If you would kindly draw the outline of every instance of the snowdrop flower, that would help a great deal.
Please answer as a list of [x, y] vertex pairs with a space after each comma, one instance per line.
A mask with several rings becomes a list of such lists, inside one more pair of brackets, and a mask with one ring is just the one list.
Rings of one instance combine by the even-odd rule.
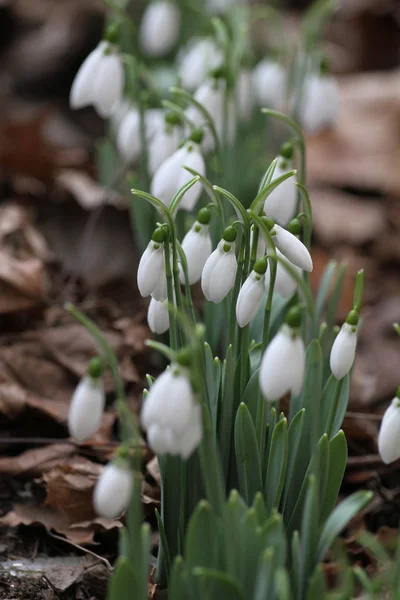
[[[277, 262], [277, 267], [274, 287], [274, 291], [284, 298], [290, 297], [297, 289], [297, 284], [290, 274], [280, 262]], [[290, 266], [298, 275], [300, 278], [302, 275], [302, 270], [285, 258], [278, 248], [276, 251], [278, 256]], [[265, 278], [265, 288], [268, 292], [270, 284], [270, 279], [267, 275]]]
[[183, 87], [191, 91], [196, 90], [205, 79], [209, 71], [219, 66], [223, 61], [223, 55], [213, 39], [211, 38], [202, 38], [192, 42], [189, 47], [182, 48], [178, 56], [178, 69]]
[[133, 488], [133, 474], [128, 461], [122, 454], [117, 457], [105, 467], [95, 487], [93, 498], [93, 502], [96, 513], [101, 517], [110, 518], [116, 518], [127, 509], [131, 496]]
[[134, 108], [131, 102], [124, 97], [115, 107], [110, 117], [111, 126], [115, 136], [117, 136], [121, 125], [123, 121], [130, 111]]
[[248, 68], [243, 68], [239, 73], [236, 85], [236, 98], [238, 110], [238, 116], [242, 122], [248, 122], [251, 118], [253, 107], [252, 75], [252, 73]]
[[150, 330], [154, 333], [160, 335], [166, 332], [169, 328], [170, 324], [169, 320], [168, 301], [160, 302], [152, 298], [148, 307], [147, 320]]
[[153, 176], [162, 163], [174, 153], [178, 148], [181, 141], [182, 132], [180, 126], [180, 121], [176, 119], [176, 115], [173, 113], [168, 113], [165, 117], [164, 125], [154, 135], [149, 143], [148, 152], [148, 166], [149, 174]]
[[283, 68], [279, 63], [271, 61], [268, 59], [263, 59], [256, 66], [253, 71], [253, 88], [255, 99], [259, 106], [277, 109], [281, 109], [284, 103], [286, 90], [287, 78], [286, 74]]
[[260, 306], [264, 292], [264, 284], [265, 274], [267, 267], [267, 258], [262, 258], [255, 263], [252, 271], [240, 290], [237, 300], [236, 309], [236, 316], [239, 327], [244, 327], [249, 324], [256, 314]]
[[216, 249], [209, 257], [206, 262], [203, 270], [201, 282], [202, 290], [207, 300], [217, 303], [221, 302], [233, 288], [237, 267], [237, 262], [235, 252], [235, 241], [237, 233], [234, 227], [228, 227], [223, 234], [223, 238], [219, 243]]
[[[162, 163], [155, 173], [151, 183], [151, 194], [168, 206], [178, 190], [192, 179], [193, 175], [184, 168], [185, 166], [189, 167], [205, 176], [206, 169], [204, 159], [196, 142], [189, 141]], [[201, 194], [202, 188], [201, 184], [198, 182], [188, 190], [179, 204], [179, 208], [191, 211], [194, 207]]]
[[189, 457], [200, 442], [203, 434], [201, 408], [194, 395], [187, 368], [174, 362], [154, 383], [144, 401], [141, 416], [142, 427], [147, 431], [148, 442], [151, 448], [158, 454], [178, 454], [185, 459]]
[[301, 269], [310, 272], [313, 270], [313, 265], [310, 253], [304, 244], [294, 235], [279, 225], [275, 224], [269, 219], [268, 219], [275, 245], [288, 260]]
[[336, 80], [332, 76], [325, 74], [309, 74], [305, 79], [299, 110], [299, 120], [303, 128], [311, 133], [315, 133], [324, 128], [331, 127], [337, 122], [339, 107], [339, 92]]
[[90, 363], [88, 369], [88, 375], [81, 380], [78, 385], [73, 394], [68, 417], [68, 426], [70, 434], [76, 441], [82, 442], [88, 439], [96, 433], [100, 427], [105, 405], [105, 396], [102, 379], [102, 364], [100, 359], [93, 359]]
[[[186, 256], [188, 273], [189, 284], [192, 285], [196, 283], [200, 280], [204, 266], [212, 251], [212, 243], [209, 231], [209, 224], [211, 216], [211, 211], [207, 208], [202, 208], [197, 215], [197, 219], [182, 241], [182, 248]], [[182, 268], [180, 264], [180, 282], [185, 285], [185, 276]]]
[[138, 289], [143, 298], [150, 295], [157, 300], [161, 302], [166, 300], [166, 280], [164, 254], [164, 247], [165, 233], [162, 228], [157, 228], [154, 232], [151, 240], [141, 258], [139, 264], [137, 276]]
[[[293, 217], [296, 211], [298, 194], [296, 184], [296, 178], [293, 176], [284, 181], [274, 189], [266, 199], [264, 205], [264, 211], [267, 216], [282, 226], [286, 226]], [[292, 148], [291, 144], [284, 144], [281, 151], [272, 179], [273, 181], [293, 169], [292, 156]]]
[[[139, 159], [141, 151], [140, 112], [137, 108], [132, 106], [126, 112], [120, 123], [116, 142], [118, 151], [122, 159], [128, 164], [133, 164]], [[152, 141], [158, 132], [163, 131], [165, 126], [163, 110], [155, 109], [148, 109], [145, 114], [145, 132], [146, 140], [149, 145], [149, 160], [155, 160], [151, 158], [155, 151], [151, 149]], [[171, 153], [175, 150], [179, 142], [178, 141]]]
[[400, 458], [400, 388], [398, 388], [396, 396], [394, 398], [384, 414], [382, 421], [378, 439], [378, 447], [380, 456], [385, 464], [389, 464]]
[[260, 379], [260, 387], [264, 397], [268, 401], [279, 399], [280, 397], [289, 392], [295, 397], [299, 394], [303, 386], [305, 367], [305, 350], [303, 341], [298, 330], [300, 326], [300, 310], [296, 307], [290, 310], [286, 318], [286, 322], [269, 344], [262, 358], [259, 377]]
[[170, 52], [176, 44], [179, 34], [181, 17], [180, 12], [176, 4], [168, 0], [153, 0], [146, 8], [142, 17], [139, 34], [141, 48], [144, 54], [153, 57], [160, 57], [164, 56]]
[[357, 335], [358, 313], [356, 310], [352, 310], [348, 315], [346, 321], [335, 339], [331, 350], [330, 359], [330, 367], [332, 372], [336, 379], [340, 380], [347, 375], [352, 367], [354, 361], [357, 342]]
[[101, 117], [106, 118], [110, 117], [115, 109], [122, 100], [124, 84], [124, 67], [120, 56], [113, 46], [103, 40], [89, 55], [82, 64], [73, 82], [70, 94], [70, 106], [74, 109], [82, 108], [86, 106], [93, 105]]

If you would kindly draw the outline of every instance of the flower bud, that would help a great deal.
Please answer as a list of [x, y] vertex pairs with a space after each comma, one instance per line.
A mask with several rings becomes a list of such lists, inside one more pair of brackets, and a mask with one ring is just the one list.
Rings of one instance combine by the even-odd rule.
[[[264, 211], [268, 217], [277, 222], [279, 225], [286, 226], [295, 214], [297, 205], [297, 194], [296, 179], [293, 175], [276, 187], [266, 199], [264, 205]], [[293, 162], [282, 157], [278, 157], [278, 162], [275, 169], [272, 180], [275, 180], [286, 173], [293, 169]]]
[[201, 284], [203, 292], [207, 300], [217, 303], [221, 302], [233, 288], [237, 269], [237, 262], [235, 252], [235, 242], [230, 243], [223, 239], [219, 243], [216, 249], [209, 257], [205, 263], [202, 275]]
[[[209, 231], [209, 226], [206, 224], [203, 225], [197, 220], [182, 241], [182, 248], [186, 256], [187, 262], [189, 284], [192, 285], [198, 282], [201, 278], [204, 266], [212, 251], [212, 243]], [[185, 282], [185, 278], [183, 270], [180, 264], [180, 281], [183, 285]]]
[[278, 399], [285, 394], [289, 392], [296, 397], [299, 394], [303, 386], [305, 367], [305, 350], [303, 340], [296, 330], [285, 323], [269, 344], [263, 356], [260, 367], [260, 387], [263, 395], [266, 400], [270, 401]]
[[196, 90], [202, 83], [205, 79], [209, 71], [218, 66], [223, 62], [223, 55], [216, 43], [212, 38], [199, 38], [201, 39], [192, 40], [189, 45], [181, 49], [178, 56], [179, 72], [183, 87], [191, 91]]
[[146, 8], [142, 17], [139, 35], [141, 48], [144, 54], [153, 57], [160, 57], [164, 56], [170, 52], [176, 44], [179, 34], [181, 16], [177, 5], [167, 0], [153, 0]]
[[160, 302], [152, 298], [148, 307], [147, 320], [150, 330], [154, 333], [160, 335], [164, 333], [168, 330], [170, 325], [169, 318], [168, 305], [167, 301]]
[[389, 464], [400, 458], [400, 400], [398, 395], [396, 395], [384, 414], [382, 421], [378, 439], [378, 447], [380, 456], [385, 464]]
[[[236, 316], [239, 327], [246, 327], [255, 316], [261, 304], [264, 292], [264, 286], [265, 272], [267, 265], [266, 259], [262, 259], [253, 266], [255, 267], [241, 288], [237, 299], [236, 308]], [[261, 272], [256, 271], [257, 265], [262, 265]]]
[[335, 378], [339, 380], [349, 373], [354, 361], [357, 342], [357, 335], [356, 326], [350, 324], [346, 322], [343, 325], [339, 333], [335, 339], [331, 350], [330, 359], [330, 367]]
[[101, 377], [93, 377], [88, 375], [80, 381], [73, 394], [68, 417], [68, 428], [71, 436], [78, 442], [82, 442], [93, 436], [98, 430], [100, 426], [105, 406], [105, 394]]
[[288, 260], [300, 268], [308, 272], [313, 271], [313, 265], [310, 253], [304, 244], [295, 236], [277, 224], [273, 228], [272, 232], [275, 233], [274, 240], [276, 246]]
[[279, 63], [270, 61], [269, 59], [262, 59], [256, 66], [253, 71], [253, 88], [255, 98], [259, 106], [273, 108], [279, 110], [284, 106], [287, 81], [287, 77], [283, 68]]
[[151, 240], [141, 258], [138, 269], [137, 277], [138, 289], [143, 298], [155, 293], [155, 300], [164, 301], [167, 297], [159, 297], [165, 295], [159, 293], [162, 285], [166, 284], [166, 279], [164, 257], [164, 244], [162, 241], [161, 243]]
[[131, 497], [133, 486], [133, 473], [130, 467], [129, 462], [121, 457], [117, 457], [114, 461], [106, 465], [95, 487], [93, 498], [94, 507], [97, 514], [102, 517], [109, 518], [116, 518], [127, 509]]
[[339, 93], [336, 80], [330, 75], [309, 74], [305, 79], [299, 111], [299, 120], [303, 128], [310, 132], [315, 133], [324, 128], [333, 126], [337, 122], [339, 107]]
[[[274, 287], [274, 291], [284, 298], [290, 297], [297, 289], [297, 284], [283, 265], [279, 262], [277, 262], [277, 267]], [[278, 256], [284, 261], [301, 277], [302, 275], [302, 270], [285, 258], [278, 248], [276, 251]], [[270, 284], [270, 276], [265, 276], [265, 288], [268, 292]]]

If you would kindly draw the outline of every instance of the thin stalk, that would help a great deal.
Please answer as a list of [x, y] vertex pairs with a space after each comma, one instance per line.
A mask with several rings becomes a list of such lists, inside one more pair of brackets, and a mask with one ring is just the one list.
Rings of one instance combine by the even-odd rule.
[[344, 377], [336, 382], [335, 392], [333, 400], [331, 406], [328, 419], [326, 430], [329, 439], [330, 439], [335, 418], [342, 389]]
[[167, 283], [168, 310], [169, 316], [170, 326], [169, 330], [170, 334], [170, 344], [172, 349], [175, 350], [178, 348], [177, 339], [177, 334], [176, 313], [174, 309], [174, 296], [173, 275], [171, 269], [170, 255], [169, 240], [169, 235], [164, 243], [165, 261], [165, 267]]
[[189, 313], [189, 316], [193, 325], [197, 324], [196, 323], [196, 318], [192, 299], [188, 273], [188, 268], [187, 259], [181, 245], [177, 239], [177, 248], [179, 255], [182, 268], [184, 274], [185, 282], [185, 298]]
[[242, 398], [244, 390], [246, 386], [248, 379], [248, 359], [249, 337], [249, 324], [241, 329], [240, 334], [240, 349], [241, 347], [240, 356], [240, 398]]

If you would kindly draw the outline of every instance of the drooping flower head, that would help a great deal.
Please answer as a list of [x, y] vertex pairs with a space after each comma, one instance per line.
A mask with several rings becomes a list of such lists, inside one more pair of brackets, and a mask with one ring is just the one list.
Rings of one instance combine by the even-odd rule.
[[313, 269], [313, 262], [309, 251], [307, 248], [294, 234], [275, 223], [270, 218], [264, 218], [264, 222], [267, 224], [276, 246], [285, 257], [292, 263], [304, 271], [311, 272]]
[[331, 350], [330, 359], [330, 367], [334, 376], [339, 380], [346, 376], [352, 367], [354, 362], [357, 343], [357, 328], [359, 317], [357, 310], [352, 310], [347, 316], [346, 321], [343, 325], [334, 342]]
[[103, 415], [105, 404], [105, 396], [102, 377], [103, 365], [100, 358], [95, 358], [89, 364], [88, 369], [88, 373], [79, 383], [73, 394], [68, 417], [68, 426], [70, 434], [76, 441], [82, 442], [88, 439], [96, 433], [100, 426]]
[[334, 126], [337, 122], [339, 110], [339, 92], [337, 83], [334, 77], [329, 74], [326, 61], [324, 59], [319, 73], [309, 73], [306, 77], [304, 81], [298, 116], [301, 124], [304, 129], [312, 133], [316, 133], [322, 129]]
[[380, 456], [385, 464], [389, 464], [400, 458], [400, 387], [398, 387], [396, 395], [385, 412], [382, 421], [378, 439], [378, 447]]
[[236, 307], [236, 315], [238, 324], [241, 328], [249, 324], [251, 320], [255, 317], [262, 301], [264, 290], [264, 282], [267, 265], [267, 260], [265, 257], [256, 261], [252, 271], [240, 290], [237, 300]]
[[164, 250], [165, 232], [161, 227], [155, 229], [151, 240], [141, 258], [139, 264], [137, 276], [138, 289], [143, 298], [150, 295], [157, 300], [161, 302], [165, 301], [167, 296], [167, 291], [165, 267]]
[[[209, 230], [209, 224], [211, 217], [211, 212], [209, 208], [202, 208], [197, 215], [197, 219], [182, 241], [182, 248], [185, 254], [187, 262], [189, 284], [192, 285], [198, 282], [201, 278], [204, 266], [212, 251], [212, 243]], [[180, 282], [185, 285], [185, 279], [184, 272], [180, 263]]]
[[144, 12], [141, 20], [139, 33], [141, 50], [147, 55], [153, 57], [162, 57], [169, 53], [174, 47], [178, 39], [180, 29], [181, 17], [179, 9], [177, 5], [169, 0], [154, 0], [149, 3]]
[[233, 288], [237, 267], [237, 262], [235, 252], [235, 241], [237, 234], [235, 227], [229, 227], [224, 231], [223, 238], [219, 243], [216, 249], [209, 257], [205, 263], [202, 275], [201, 284], [203, 292], [207, 300], [217, 303], [221, 302]]
[[113, 461], [106, 465], [95, 486], [93, 497], [93, 502], [96, 513], [100, 516], [107, 518], [116, 518], [127, 509], [132, 494], [134, 478], [127, 451], [121, 448]]
[[[284, 181], [272, 191], [265, 201], [264, 206], [264, 211], [267, 216], [280, 225], [286, 227], [295, 214], [297, 205], [298, 191], [296, 185], [296, 177], [292, 176]], [[272, 181], [278, 178], [293, 169], [293, 147], [292, 143], [285, 143], [281, 148], [276, 167], [272, 179]]]

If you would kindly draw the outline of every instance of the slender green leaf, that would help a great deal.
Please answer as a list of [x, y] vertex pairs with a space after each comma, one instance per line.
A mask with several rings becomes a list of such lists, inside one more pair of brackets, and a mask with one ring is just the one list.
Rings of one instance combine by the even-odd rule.
[[242, 590], [236, 580], [231, 576], [226, 573], [212, 569], [201, 567], [197, 567], [191, 570], [191, 574], [200, 581], [201, 597], [208, 600], [246, 600]]
[[316, 568], [309, 581], [307, 588], [307, 593], [306, 600], [325, 600], [327, 593], [327, 586], [326, 582], [325, 571], [320, 563]]
[[235, 426], [235, 447], [238, 473], [240, 485], [240, 490], [244, 497], [247, 503], [251, 503], [257, 491], [262, 491], [261, 465], [259, 452], [254, 424], [247, 406], [241, 402], [236, 415]]
[[287, 539], [282, 517], [274, 510], [268, 520], [264, 525], [261, 531], [262, 543], [262, 547], [265, 548], [269, 547], [274, 548], [275, 554], [275, 564], [277, 568], [285, 566], [287, 558]]
[[280, 568], [275, 571], [275, 587], [277, 596], [277, 600], [291, 600], [292, 596], [291, 591], [291, 587], [289, 575], [285, 568]]
[[301, 547], [303, 564], [302, 575], [302, 585], [304, 590], [308, 579], [314, 570], [316, 561], [316, 553], [318, 542], [319, 514], [319, 499], [318, 480], [315, 475], [311, 475], [308, 480], [307, 491], [304, 506], [301, 525]]
[[110, 600], [131, 600], [133, 596], [139, 600], [146, 600], [146, 596], [144, 597], [140, 595], [140, 592], [137, 575], [128, 558], [126, 557], [120, 557], [114, 570], [114, 572], [109, 585], [107, 598]]
[[221, 364], [218, 358], [214, 358], [210, 347], [206, 342], [204, 345], [204, 354], [206, 378], [206, 382], [208, 393], [209, 406], [214, 429], [215, 432], [217, 428], [218, 405], [218, 401], [221, 382]]
[[169, 575], [171, 567], [171, 558], [167, 538], [162, 520], [158, 510], [155, 508], [155, 512], [159, 534], [160, 542], [162, 549], [165, 566], [167, 581], [168, 582]]
[[296, 461], [303, 428], [305, 410], [301, 409], [294, 417], [289, 425], [288, 436], [288, 461], [287, 465], [285, 483], [282, 506], [285, 508]]
[[285, 480], [288, 455], [288, 430], [286, 417], [278, 422], [273, 431], [269, 455], [266, 479], [265, 480], [265, 489], [266, 505], [267, 515], [271, 512], [272, 508], [279, 506], [280, 501], [283, 490]]
[[217, 434], [224, 474], [228, 475], [229, 470], [232, 434], [234, 391], [234, 371], [232, 346], [230, 345], [227, 351], [226, 358], [223, 365], [222, 382], [222, 393], [218, 421], [218, 429]]
[[220, 537], [218, 520], [208, 502], [201, 499], [189, 522], [185, 543], [185, 559], [189, 569], [200, 566], [210, 568], [218, 568], [220, 550], [219, 543]]
[[294, 531], [291, 541], [291, 563], [292, 567], [291, 572], [292, 588], [294, 592], [294, 598], [301, 598], [302, 588], [302, 563], [301, 546], [300, 539], [298, 531]]
[[328, 424], [332, 418], [332, 428], [331, 426], [330, 438], [333, 438], [339, 430], [341, 426], [348, 406], [350, 383], [349, 375], [346, 375], [343, 379], [341, 385], [340, 394], [336, 402], [336, 410], [333, 419], [331, 413], [331, 411], [335, 402], [335, 395], [338, 382], [335, 377], [331, 374], [325, 385], [322, 396], [321, 403], [321, 426], [320, 430], [321, 434], [327, 431]]
[[[178, 555], [175, 559], [172, 568], [170, 580], [170, 584], [168, 588], [168, 600], [189, 600], [189, 591], [188, 574], [185, 562], [182, 557]], [[133, 600], [133, 595], [131, 595], [129, 600]]]
[[258, 521], [258, 524], [261, 528], [267, 520], [267, 513], [266, 509], [263, 495], [261, 492], [257, 492], [254, 498], [253, 505], [253, 507], [256, 513]]
[[264, 600], [268, 597], [268, 600], [274, 600], [275, 596], [275, 590], [272, 585], [274, 572], [274, 550], [271, 548], [267, 548], [260, 557], [255, 586], [255, 591], [253, 597], [254, 600]]
[[321, 509], [321, 516], [320, 521], [322, 525], [329, 516], [334, 508], [343, 478], [347, 461], [347, 443], [343, 431], [339, 431], [333, 439], [329, 443], [329, 461], [327, 483], [325, 494]]
[[323, 272], [320, 282], [317, 295], [316, 302], [316, 312], [318, 323], [322, 316], [324, 306], [330, 292], [331, 287], [334, 275], [336, 271], [337, 265], [336, 261], [331, 260], [326, 266]]
[[257, 403], [260, 399], [260, 401], [265, 402], [263, 398], [259, 395], [259, 368], [251, 375], [244, 392], [242, 396], [241, 400], [248, 408], [254, 423], [256, 422], [257, 412]]

